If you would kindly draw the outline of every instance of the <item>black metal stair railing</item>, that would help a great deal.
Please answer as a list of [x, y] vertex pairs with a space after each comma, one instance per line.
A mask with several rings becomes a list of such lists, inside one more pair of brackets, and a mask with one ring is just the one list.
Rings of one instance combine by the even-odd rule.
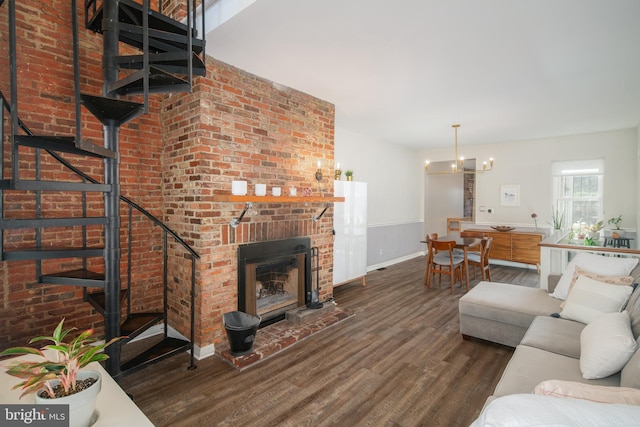
[[[129, 215], [127, 238], [128, 243], [127, 258], [127, 287], [122, 292], [121, 299], [126, 301], [126, 319], [122, 326], [122, 334], [133, 338], [160, 321], [164, 322], [163, 341], [132, 360], [122, 365], [121, 373], [125, 373], [133, 371], [147, 363], [153, 362], [181, 351], [189, 350], [191, 354], [189, 369], [195, 368], [193, 346], [195, 338], [195, 290], [196, 260], [200, 258], [199, 254], [174, 231], [148, 211], [121, 194], [119, 199], [128, 206]], [[131, 268], [133, 264], [132, 254], [133, 228], [134, 221], [132, 217], [134, 211], [138, 212], [140, 216], [148, 219], [162, 231], [163, 249], [163, 309], [161, 313], [132, 313], [131, 291], [134, 287]], [[167, 241], [169, 236], [185, 250], [191, 260], [190, 306], [191, 312], [190, 336], [188, 341], [168, 337], [168, 268], [168, 246]], [[89, 272], [86, 267], [87, 256], [100, 256], [103, 249], [96, 249], [95, 253], [91, 252], [83, 256], [84, 269], [58, 274], [40, 275], [40, 259], [37, 260], [36, 269], [42, 283], [74, 285], [83, 286], [84, 299], [95, 307], [97, 311], [104, 313], [104, 293], [87, 293], [87, 287], [101, 288], [103, 278], [101, 274]], [[103, 218], [86, 216], [86, 198], [83, 192], [83, 218], [46, 218], [47, 226], [65, 226], [80, 225], [84, 227], [83, 246], [87, 246], [86, 235], [86, 226], [104, 223]], [[79, 177], [89, 185], [101, 185], [99, 181], [80, 170], [55, 151], [39, 147]], [[42, 222], [41, 218], [13, 220], [5, 218], [1, 218], [0, 235], [2, 239], [4, 229], [29, 228], [41, 228]], [[2, 119], [4, 111], [11, 113], [11, 106], [0, 90], [0, 119]], [[35, 136], [22, 120], [17, 117], [17, 125], [27, 136]], [[77, 252], [68, 252], [68, 256], [77, 256]], [[38, 164], [40, 150], [36, 150]], [[0, 251], [5, 251], [0, 241]], [[3, 200], [0, 200], [1, 209]]]

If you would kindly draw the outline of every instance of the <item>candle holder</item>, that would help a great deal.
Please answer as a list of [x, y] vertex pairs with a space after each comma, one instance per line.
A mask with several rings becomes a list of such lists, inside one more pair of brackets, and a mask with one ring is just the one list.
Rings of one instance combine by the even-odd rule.
[[316, 169], [315, 178], [317, 182], [318, 192], [319, 193], [321, 197], [323, 192], [321, 186], [321, 182], [323, 178], [323, 174], [319, 164], [317, 171]]
[[338, 180], [337, 181], [341, 180], [342, 170], [338, 169], [336, 169], [334, 173], [334, 180]]

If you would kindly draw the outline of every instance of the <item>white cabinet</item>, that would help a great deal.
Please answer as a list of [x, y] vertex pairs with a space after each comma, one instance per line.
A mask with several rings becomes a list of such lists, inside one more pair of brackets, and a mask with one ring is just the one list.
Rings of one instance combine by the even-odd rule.
[[345, 201], [341, 203], [334, 203], [334, 232], [335, 230], [333, 269], [333, 285], [337, 286], [361, 278], [363, 286], [365, 282], [367, 262], [367, 183], [351, 181], [334, 181], [334, 196], [339, 197], [345, 197]]

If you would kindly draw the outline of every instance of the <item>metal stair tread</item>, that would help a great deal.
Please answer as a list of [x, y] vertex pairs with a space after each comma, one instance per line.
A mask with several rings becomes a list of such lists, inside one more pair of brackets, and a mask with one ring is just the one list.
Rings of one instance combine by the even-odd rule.
[[105, 225], [108, 221], [106, 217], [67, 217], [65, 218], [0, 218], [0, 229], [40, 228], [49, 227], [63, 227], [74, 226], [97, 225]]
[[[188, 38], [185, 32], [177, 33], [154, 29], [150, 26], [148, 35], [149, 51], [153, 53], [184, 52], [188, 49]], [[122, 23], [119, 25], [120, 35], [120, 41], [143, 51], [144, 45], [143, 29], [142, 24], [134, 24]], [[192, 38], [192, 52], [196, 54], [200, 54], [205, 43], [202, 39]]]
[[111, 186], [107, 184], [100, 184], [80, 182], [51, 181], [37, 180], [26, 180], [24, 179], [18, 180], [5, 179], [0, 181], [0, 190], [21, 190], [34, 191], [38, 190], [47, 191], [76, 191], [99, 192], [107, 192], [111, 191]]
[[16, 250], [4, 251], [2, 258], [4, 260], [28, 260], [45, 259], [66, 258], [89, 257], [98, 257], [103, 255], [104, 249], [103, 247], [76, 248], [68, 247], [48, 247], [44, 248], [40, 247], [34, 247], [32, 248], [25, 248]]
[[[100, 313], [104, 315], [105, 310], [106, 298], [104, 291], [100, 291], [98, 292], [87, 293], [85, 301], [86, 301], [90, 304]], [[124, 302], [127, 295], [127, 289], [121, 289], [120, 292], [120, 305]]]
[[[168, 92], [188, 91], [192, 87], [187, 81], [170, 74], [152, 65], [149, 75], [149, 93]], [[122, 95], [143, 93], [144, 71], [140, 70], [118, 81], [109, 89], [111, 93]]]
[[105, 97], [86, 94], [81, 94], [81, 99], [84, 106], [103, 124], [108, 121], [115, 121], [118, 127], [129, 121], [141, 115], [144, 111], [144, 104], [112, 98]]
[[130, 339], [134, 338], [163, 319], [163, 313], [159, 312], [148, 312], [144, 313], [131, 313], [121, 325], [121, 334], [128, 337]]
[[123, 374], [130, 373], [147, 365], [162, 360], [175, 354], [186, 350], [190, 348], [190, 344], [188, 341], [176, 338], [166, 337], [163, 340], [137, 355], [132, 359], [126, 362], [121, 365], [121, 370]]
[[[150, 64], [157, 68], [169, 73], [188, 74], [188, 61], [186, 57], [186, 52], [171, 52], [167, 53], [150, 54]], [[128, 69], [142, 69], [143, 65], [143, 55], [118, 56], [118, 63], [121, 68]], [[206, 75], [206, 67], [201, 58], [192, 52], [192, 70], [194, 75], [202, 76]]]
[[72, 285], [79, 286], [104, 288], [104, 274], [94, 272], [84, 269], [77, 269], [73, 270], [64, 271], [43, 275], [39, 278], [41, 283], [51, 284]]
[[100, 158], [108, 157], [115, 158], [116, 154], [101, 147], [87, 141], [82, 141], [80, 147], [77, 142], [75, 136], [32, 135], [15, 135], [14, 138], [18, 145], [26, 146], [60, 152], [64, 152], [84, 156], [90, 156]]
[[[148, 19], [149, 28], [162, 31], [173, 34], [178, 34], [186, 36], [188, 30], [186, 25], [180, 22], [166, 16], [156, 11], [150, 9]], [[129, 0], [120, 0], [119, 3], [118, 17], [119, 22], [140, 26], [142, 26], [142, 18], [143, 8], [142, 4]], [[86, 27], [92, 31], [102, 33], [103, 9], [101, 5], [95, 12], [95, 14], [89, 18]], [[202, 51], [203, 40], [193, 38], [193, 49], [198, 53]], [[129, 43], [129, 40], [123, 40], [121, 35], [121, 41]]]

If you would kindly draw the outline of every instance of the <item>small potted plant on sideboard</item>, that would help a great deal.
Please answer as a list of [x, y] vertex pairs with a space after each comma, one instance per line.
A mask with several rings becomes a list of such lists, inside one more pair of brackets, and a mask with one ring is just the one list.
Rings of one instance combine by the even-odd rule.
[[608, 222], [609, 225], [612, 225], [616, 228], [612, 230], [611, 235], [612, 238], [618, 238], [624, 236], [625, 232], [625, 231], [620, 228], [621, 222], [622, 224], [622, 218], [620, 214], [618, 217], [614, 217], [609, 219]]
[[95, 402], [101, 387], [101, 375], [96, 371], [82, 369], [90, 363], [108, 359], [108, 355], [102, 353], [105, 348], [123, 337], [117, 337], [106, 343], [96, 343], [96, 339], [92, 337], [93, 329], [84, 331], [67, 342], [63, 341], [75, 328], [63, 329], [64, 318], [62, 319], [51, 336], [39, 336], [30, 340], [29, 344], [41, 341], [49, 341], [53, 343], [38, 349], [31, 347], [17, 347], [9, 348], [0, 353], [0, 356], [14, 356], [27, 355], [24, 359], [17, 358], [16, 362], [10, 365], [6, 373], [24, 380], [12, 387], [16, 389], [21, 387], [23, 391], [20, 397], [35, 392], [35, 404], [69, 404], [69, 426], [89, 426], [95, 416]]

